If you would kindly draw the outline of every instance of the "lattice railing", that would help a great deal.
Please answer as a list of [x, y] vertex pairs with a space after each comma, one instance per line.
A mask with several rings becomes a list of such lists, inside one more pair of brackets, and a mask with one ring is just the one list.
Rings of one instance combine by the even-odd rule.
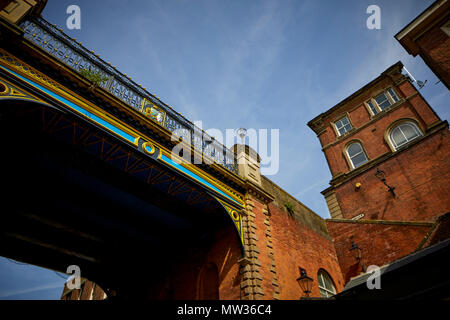
[[145, 112], [144, 104], [153, 111], [159, 112], [164, 114], [158, 124], [173, 132], [185, 140], [190, 139], [190, 143], [201, 153], [231, 171], [237, 174], [237, 163], [234, 153], [201, 130], [195, 127], [193, 123], [164, 103], [110, 64], [106, 62], [93, 52], [87, 49], [74, 39], [69, 37], [54, 25], [52, 25], [42, 18], [38, 17], [21, 23], [21, 27], [24, 31], [24, 37], [47, 52], [70, 68], [79, 73], [84, 69], [99, 75], [103, 80], [98, 85], [128, 105], [140, 112]]

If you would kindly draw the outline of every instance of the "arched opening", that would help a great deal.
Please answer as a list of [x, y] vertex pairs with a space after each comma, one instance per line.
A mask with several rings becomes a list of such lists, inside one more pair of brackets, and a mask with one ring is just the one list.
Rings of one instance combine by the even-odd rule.
[[200, 272], [198, 277], [197, 292], [197, 299], [202, 300], [219, 300], [219, 274], [218, 269], [216, 265], [212, 263], [209, 263], [203, 267]]
[[397, 150], [403, 146], [416, 139], [423, 135], [418, 126], [412, 121], [404, 121], [399, 124], [395, 125], [389, 132], [389, 137], [390, 141], [394, 147], [395, 150]]
[[324, 269], [320, 269], [318, 272], [318, 284], [320, 293], [322, 297], [326, 298], [331, 297], [336, 294], [336, 291], [334, 283], [330, 275]]
[[[4, 183], [8, 185], [8, 190], [2, 194], [2, 201], [6, 209], [0, 232], [0, 240], [9, 244], [0, 250], [0, 255], [39, 266], [64, 272], [69, 265], [79, 265], [82, 271], [82, 276], [97, 283], [107, 290], [117, 293], [117, 298], [132, 299], [158, 298], [167, 299], [177, 298], [176, 288], [181, 281], [174, 281], [165, 288], [165, 279], [172, 277], [170, 271], [179, 268], [179, 263], [185, 261], [194, 276], [188, 278], [186, 287], [191, 287], [190, 300], [195, 298], [196, 279], [194, 270], [196, 266], [190, 259], [192, 250], [201, 251], [203, 256], [215, 240], [213, 235], [225, 228], [239, 252], [239, 243], [232, 222], [221, 204], [205, 191], [195, 185], [195, 192], [189, 192], [190, 182], [146, 158], [136, 150], [86, 122], [72, 115], [41, 104], [21, 101], [3, 100], [0, 106], [0, 132], [4, 138], [5, 155], [1, 160]], [[202, 297], [219, 297], [210, 287], [203, 281]], [[219, 279], [216, 266], [216, 278], [211, 270], [205, 272], [205, 279]], [[146, 162], [153, 171], [143, 168]], [[235, 253], [233, 259], [238, 260]]]
[[351, 164], [351, 167], [353, 170], [369, 161], [365, 152], [360, 142], [356, 141], [349, 144], [346, 148], [346, 154]]

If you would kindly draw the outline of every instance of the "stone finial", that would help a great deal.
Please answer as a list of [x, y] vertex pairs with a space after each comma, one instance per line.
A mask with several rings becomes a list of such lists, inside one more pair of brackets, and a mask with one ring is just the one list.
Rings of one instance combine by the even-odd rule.
[[260, 159], [261, 159], [257, 152], [251, 148], [247, 145], [239, 144], [235, 144], [232, 149], [236, 155], [236, 159], [238, 164], [238, 169], [239, 175], [243, 178], [248, 180], [254, 183], [259, 186], [261, 186]]
[[32, 12], [37, 15], [42, 11], [47, 1], [45, 0], [16, 0], [14, 1], [8, 0], [0, 5], [0, 16], [4, 18], [11, 23], [18, 24], [24, 17]]

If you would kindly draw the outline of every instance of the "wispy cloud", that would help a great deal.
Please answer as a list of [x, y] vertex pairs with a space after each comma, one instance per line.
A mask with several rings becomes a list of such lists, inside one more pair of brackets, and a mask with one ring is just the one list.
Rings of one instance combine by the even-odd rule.
[[310, 185], [308, 185], [304, 188], [300, 190], [296, 195], [295, 193], [295, 197], [300, 197], [313, 190], [314, 190], [315, 192], [318, 187], [322, 187], [322, 188], [328, 184], [329, 180], [330, 179], [324, 179], [317, 181], [317, 182]]

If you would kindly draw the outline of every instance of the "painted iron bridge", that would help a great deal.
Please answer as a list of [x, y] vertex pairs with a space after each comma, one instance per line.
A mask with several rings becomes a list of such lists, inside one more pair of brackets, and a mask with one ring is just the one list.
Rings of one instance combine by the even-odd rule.
[[103, 89], [134, 109], [144, 114], [150, 119], [171, 132], [192, 146], [205, 158], [222, 166], [237, 175], [238, 169], [236, 157], [232, 151], [209, 135], [144, 88], [136, 83], [128, 76], [120, 72], [116, 68], [99, 57], [94, 51], [90, 51], [75, 39], [71, 38], [55, 25], [51, 24], [41, 17], [36, 17], [23, 21], [20, 25], [24, 33], [24, 37], [79, 74], [84, 77], [87, 72], [94, 74], [100, 79], [98, 86]]

